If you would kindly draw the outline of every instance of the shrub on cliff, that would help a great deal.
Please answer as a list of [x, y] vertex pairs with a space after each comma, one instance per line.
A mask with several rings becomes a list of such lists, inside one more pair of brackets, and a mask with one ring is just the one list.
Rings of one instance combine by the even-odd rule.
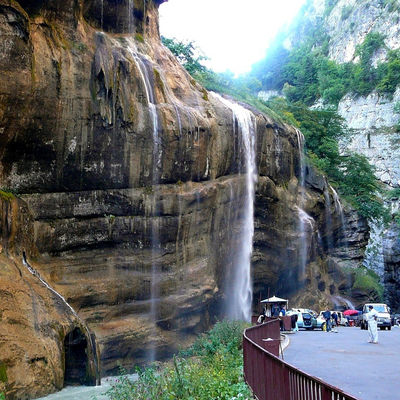
[[355, 278], [352, 290], [359, 291], [367, 293], [369, 297], [375, 301], [383, 301], [383, 294], [384, 290], [382, 285], [380, 282], [379, 276], [373, 271], [369, 269], [365, 268], [359, 268], [355, 270]]
[[108, 393], [109, 400], [145, 400], [149, 399], [166, 400], [185, 399], [189, 400], [230, 399], [251, 399], [251, 394], [243, 379], [242, 360], [242, 332], [246, 325], [244, 323], [223, 321], [217, 324], [206, 334], [201, 335], [189, 349], [184, 351], [169, 364], [159, 371], [152, 367], [139, 371], [139, 377], [136, 382], [132, 382], [124, 375], [120, 380]]

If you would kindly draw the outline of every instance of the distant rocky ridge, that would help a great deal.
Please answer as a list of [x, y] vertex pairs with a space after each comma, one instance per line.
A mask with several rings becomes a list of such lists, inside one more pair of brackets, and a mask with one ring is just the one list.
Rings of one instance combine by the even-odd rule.
[[[1, 213], [0, 296], [0, 387], [10, 399], [32, 398], [61, 389], [67, 380], [94, 383], [99, 369], [101, 374], [115, 373], [120, 365], [128, 368], [149, 359], [150, 350], [160, 359], [169, 356], [218, 319], [232, 294], [226, 286], [238, 245], [243, 205], [244, 179], [240, 173], [241, 151], [237, 124], [230, 110], [212, 93], [208, 93], [189, 76], [159, 40], [158, 7], [161, 1], [71, 0], [60, 2], [45, 0], [38, 2], [0, 0], [0, 150]], [[256, 126], [258, 184], [256, 190], [254, 250], [251, 262], [254, 285], [254, 307], [269, 291], [304, 306], [325, 307], [353, 286], [342, 266], [359, 266], [368, 237], [366, 222], [349, 209], [344, 209], [345, 226], [333, 193], [323, 176], [306, 166], [304, 188], [299, 184], [300, 162], [299, 132], [252, 109]], [[308, 256], [305, 277], [299, 273], [299, 241], [305, 240]], [[299, 195], [308, 218], [302, 238], [299, 232]], [[79, 376], [77, 362], [86, 363], [85, 376]], [[157, 284], [157, 297], [152, 299], [153, 285]]]

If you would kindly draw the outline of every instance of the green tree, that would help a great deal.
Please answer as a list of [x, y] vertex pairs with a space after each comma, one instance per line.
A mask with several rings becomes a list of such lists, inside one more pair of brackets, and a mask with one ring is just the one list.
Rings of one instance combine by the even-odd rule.
[[207, 60], [207, 57], [201, 55], [199, 50], [193, 41], [190, 41], [186, 43], [175, 39], [166, 38], [162, 36], [162, 43], [175, 55], [178, 60], [191, 75], [192, 75], [198, 72], [202, 72], [206, 70], [206, 68], [201, 62]]
[[389, 216], [388, 210], [385, 207], [381, 198], [382, 189], [379, 182], [375, 176], [375, 168], [369, 162], [367, 158], [363, 155], [353, 153], [345, 157], [342, 164], [343, 177], [340, 183], [340, 193], [345, 196], [362, 215], [368, 218], [377, 219], [384, 219], [386, 222]]
[[386, 93], [393, 94], [400, 83], [400, 51], [398, 50], [388, 51], [388, 59], [387, 63], [383, 63], [378, 66], [378, 69], [380, 77], [379, 83], [377, 85], [377, 90], [381, 93]]

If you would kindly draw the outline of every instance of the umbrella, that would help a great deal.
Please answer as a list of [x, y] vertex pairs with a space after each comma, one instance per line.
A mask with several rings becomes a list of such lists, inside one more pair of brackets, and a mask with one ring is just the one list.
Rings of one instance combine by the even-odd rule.
[[345, 310], [343, 313], [345, 316], [358, 315], [359, 312], [357, 310], [353, 310], [349, 309], [350, 310]]

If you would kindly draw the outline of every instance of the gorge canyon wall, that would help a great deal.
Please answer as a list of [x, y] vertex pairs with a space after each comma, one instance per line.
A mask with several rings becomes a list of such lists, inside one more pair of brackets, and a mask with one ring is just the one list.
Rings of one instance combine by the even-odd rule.
[[[10, 399], [33, 398], [62, 388], [66, 380], [69, 350], [87, 348], [86, 375], [78, 378], [73, 367], [69, 374], [80, 382], [95, 383], [96, 375], [116, 373], [119, 365], [129, 369], [135, 364], [168, 357], [223, 316], [233, 294], [229, 284], [241, 236], [246, 198], [239, 124], [220, 97], [205, 90], [189, 76], [159, 40], [158, 7], [162, 1], [68, 0], [14, 1], [0, 0], [0, 201], [2, 208], [0, 273], [0, 387]], [[252, 109], [255, 129], [257, 180], [254, 211], [254, 232], [251, 266], [254, 311], [267, 292], [289, 298], [294, 305], [320, 307], [331, 305], [352, 286], [345, 267], [360, 264], [368, 235], [367, 223], [349, 209], [343, 210], [324, 177], [302, 162], [300, 132]]]

